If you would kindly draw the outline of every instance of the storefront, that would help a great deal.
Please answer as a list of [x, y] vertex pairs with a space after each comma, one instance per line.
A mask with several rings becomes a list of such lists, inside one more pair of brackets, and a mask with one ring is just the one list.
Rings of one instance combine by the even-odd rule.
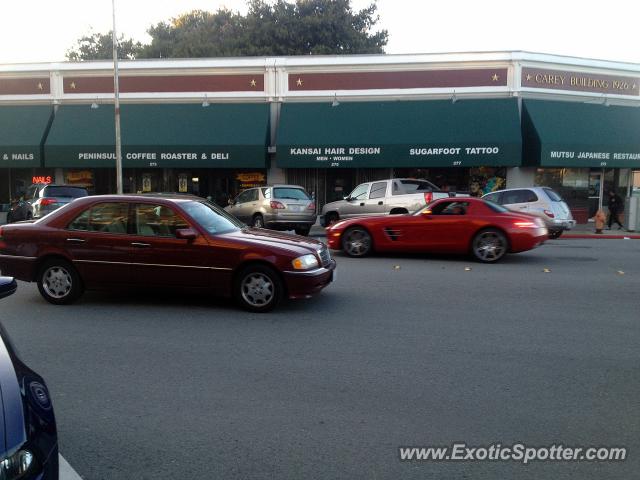
[[52, 118], [53, 108], [49, 106], [1, 106], [0, 114], [0, 203], [7, 204], [11, 198], [21, 195], [34, 180], [45, 181], [53, 175], [53, 170], [42, 168], [42, 145]]
[[477, 196], [503, 187], [505, 183], [505, 167], [520, 165], [522, 148], [517, 99], [493, 99], [489, 100], [439, 101], [370, 102], [341, 103], [336, 106], [324, 103], [293, 103], [283, 105], [278, 130], [276, 157], [278, 167], [287, 169], [287, 182], [300, 184], [315, 193], [320, 205], [341, 198], [350, 192], [358, 183], [392, 177], [428, 178], [444, 190], [469, 191]]
[[523, 103], [522, 123], [524, 144], [524, 164], [535, 166], [534, 185], [553, 187], [566, 200], [578, 222], [586, 222], [600, 208], [607, 206], [607, 192], [613, 190], [623, 198], [628, 195], [632, 170], [640, 168], [640, 137], [638, 127], [640, 123], [640, 113], [637, 108], [583, 103], [531, 100], [525, 99]]
[[[224, 202], [247, 185], [266, 183], [266, 161], [269, 109], [267, 104], [229, 104], [204, 107], [199, 104], [126, 104], [121, 107], [123, 176], [123, 188], [126, 193], [167, 192], [189, 193]], [[112, 193], [115, 189], [114, 108], [110, 105], [101, 105], [97, 108], [83, 105], [66, 105], [58, 108], [44, 147], [44, 163], [47, 168], [61, 170], [64, 182], [86, 186], [94, 193]]]

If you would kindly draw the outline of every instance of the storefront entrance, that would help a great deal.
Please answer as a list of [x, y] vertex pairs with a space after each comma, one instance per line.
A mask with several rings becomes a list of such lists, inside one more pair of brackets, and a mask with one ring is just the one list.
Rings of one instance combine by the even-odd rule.
[[603, 172], [595, 171], [591, 171], [589, 174], [588, 199], [588, 217], [593, 218], [597, 211], [602, 208], [603, 202], [603, 195], [604, 183]]

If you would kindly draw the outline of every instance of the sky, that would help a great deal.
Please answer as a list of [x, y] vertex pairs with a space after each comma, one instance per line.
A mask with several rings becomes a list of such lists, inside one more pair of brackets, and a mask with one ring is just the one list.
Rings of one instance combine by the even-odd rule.
[[[640, 64], [640, 38], [637, 34], [640, 9], [639, 0], [621, 0], [605, 3], [580, 0], [539, 0], [535, 1], [509, 0], [378, 0], [379, 27], [389, 30], [389, 41], [385, 50], [389, 54], [467, 52], [519, 50], [634, 63]], [[92, 32], [108, 33], [112, 24], [112, 0], [0, 0], [0, 64], [65, 61], [65, 52], [75, 45], [77, 38]], [[148, 27], [194, 9], [214, 11], [221, 7], [246, 13], [246, 0], [115, 0], [117, 32], [145, 43], [151, 40], [146, 33]], [[372, 0], [352, 0], [353, 9], [362, 9]]]

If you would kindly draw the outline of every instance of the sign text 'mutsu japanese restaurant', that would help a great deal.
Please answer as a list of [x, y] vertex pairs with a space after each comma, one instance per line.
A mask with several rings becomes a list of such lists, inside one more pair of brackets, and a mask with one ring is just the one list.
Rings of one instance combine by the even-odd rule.
[[281, 147], [286, 149], [279, 164], [286, 167], [329, 168], [363, 168], [386, 167], [464, 167], [488, 165], [496, 165], [505, 166], [519, 163], [520, 153], [517, 147], [490, 145], [449, 145], [445, 146], [431, 145], [389, 145], [385, 146], [309, 146]]

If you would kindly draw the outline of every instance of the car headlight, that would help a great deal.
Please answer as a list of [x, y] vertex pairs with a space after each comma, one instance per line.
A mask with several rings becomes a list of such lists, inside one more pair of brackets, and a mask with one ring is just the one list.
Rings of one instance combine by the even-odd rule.
[[306, 270], [320, 266], [317, 259], [314, 254], [308, 254], [296, 258], [292, 261], [292, 265], [295, 270]]
[[34, 455], [28, 450], [20, 450], [0, 462], [0, 479], [5, 480], [12, 480], [22, 478], [31, 468], [34, 463]]

